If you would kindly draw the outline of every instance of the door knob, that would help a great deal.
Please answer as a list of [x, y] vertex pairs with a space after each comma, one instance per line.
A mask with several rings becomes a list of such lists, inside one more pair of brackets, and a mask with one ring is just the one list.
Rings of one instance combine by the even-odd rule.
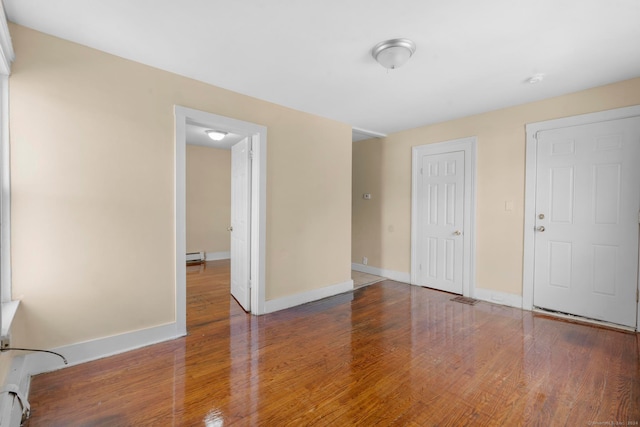
[[457, 236], [463, 235], [461, 234], [463, 233], [459, 230], [455, 230], [453, 234]]
[[537, 226], [537, 231], [542, 232], [546, 231], [545, 230], [545, 227], [543, 226], [539, 226], [538, 228]]
[[232, 230], [233, 232], [233, 227], [231, 226], [230, 226], [226, 229], [231, 232]]

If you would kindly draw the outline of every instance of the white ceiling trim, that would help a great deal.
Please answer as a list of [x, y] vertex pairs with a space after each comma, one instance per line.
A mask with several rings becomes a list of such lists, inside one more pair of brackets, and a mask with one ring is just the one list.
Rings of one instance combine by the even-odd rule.
[[382, 133], [363, 129], [354, 127], [352, 130], [352, 142], [374, 138], [384, 138], [388, 135]]

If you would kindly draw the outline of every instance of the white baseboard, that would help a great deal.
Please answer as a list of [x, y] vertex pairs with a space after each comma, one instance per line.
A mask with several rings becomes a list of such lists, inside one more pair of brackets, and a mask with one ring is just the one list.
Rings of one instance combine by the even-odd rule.
[[68, 365], [64, 365], [63, 361], [57, 356], [47, 353], [31, 353], [25, 356], [25, 369], [28, 375], [35, 375], [103, 358], [150, 345], [174, 339], [182, 336], [175, 322], [169, 324], [126, 333], [104, 338], [73, 344], [52, 349], [54, 351], [63, 355], [68, 361]]
[[338, 284], [292, 295], [271, 300], [265, 302], [265, 313], [269, 313], [289, 308], [307, 303], [332, 296], [351, 291], [353, 290], [353, 280], [349, 280]]
[[479, 288], [475, 288], [474, 293], [474, 298], [485, 301], [493, 303], [522, 309], [523, 300], [522, 296], [513, 294]]
[[410, 273], [406, 272], [400, 272], [361, 264], [357, 263], [352, 263], [352, 270], [361, 272], [381, 276], [393, 280], [400, 282], [406, 283], [410, 283]]
[[[518, 295], [489, 290], [476, 287], [473, 291], [473, 297], [477, 299], [497, 304], [518, 308], [522, 308], [523, 300], [522, 296]], [[352, 263], [352, 270], [385, 277], [396, 281], [411, 284], [410, 273], [393, 271], [356, 263]]]
[[207, 261], [211, 261], [220, 260], [230, 259], [230, 252], [206, 252], [205, 256], [205, 260]]
[[[58, 356], [48, 353], [33, 352], [22, 356], [14, 357], [9, 371], [5, 380], [4, 386], [11, 384], [17, 385], [22, 395], [28, 398], [31, 376], [95, 360], [180, 337], [184, 335], [178, 331], [177, 323], [173, 322], [169, 324], [98, 339], [56, 348], [51, 350], [64, 355], [68, 362], [66, 366]], [[7, 413], [6, 406], [10, 399], [3, 399], [0, 411], [0, 417], [2, 421], [2, 426], [19, 426], [21, 414], [16, 412], [19, 405], [13, 405], [13, 411]]]

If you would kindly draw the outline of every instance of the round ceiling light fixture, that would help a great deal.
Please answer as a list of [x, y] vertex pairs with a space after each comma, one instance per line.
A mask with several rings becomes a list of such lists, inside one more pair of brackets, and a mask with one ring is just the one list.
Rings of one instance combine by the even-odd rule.
[[532, 84], [536, 84], [542, 82], [545, 76], [546, 75], [542, 73], [538, 73], [534, 75], [526, 80], [527, 83]]
[[205, 132], [209, 137], [210, 138], [215, 141], [220, 141], [229, 133], [225, 132], [216, 130], [206, 130]]
[[381, 42], [374, 46], [371, 52], [374, 59], [384, 67], [388, 69], [394, 69], [399, 67], [406, 63], [416, 50], [416, 46], [414, 42], [408, 39], [401, 38], [399, 39], [393, 39]]

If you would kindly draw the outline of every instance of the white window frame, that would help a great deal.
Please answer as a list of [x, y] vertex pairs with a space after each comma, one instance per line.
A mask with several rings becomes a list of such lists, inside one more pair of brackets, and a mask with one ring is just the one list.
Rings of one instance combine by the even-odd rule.
[[4, 75], [0, 75], [0, 118], [1, 122], [0, 127], [0, 166], [1, 170], [0, 177], [0, 263], [0, 294], [1, 302], [5, 303], [11, 300], [11, 270], [10, 247], [10, 155], [8, 139], [9, 134], [8, 123], [8, 76]]
[[11, 64], [15, 57], [12, 45], [5, 12], [2, 3], [0, 3], [0, 336], [3, 338], [9, 334], [9, 329], [18, 305], [18, 301], [12, 301], [11, 268], [11, 249], [10, 221], [11, 203], [9, 124], [9, 77], [11, 70]]

